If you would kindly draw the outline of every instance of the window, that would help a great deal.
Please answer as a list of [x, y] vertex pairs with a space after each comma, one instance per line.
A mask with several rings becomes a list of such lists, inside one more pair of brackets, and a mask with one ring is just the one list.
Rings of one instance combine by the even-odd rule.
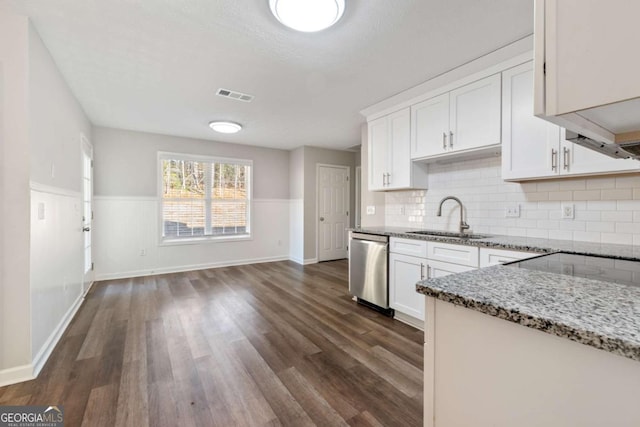
[[251, 176], [252, 162], [248, 160], [193, 156], [165, 153], [160, 153], [159, 158], [160, 168], [162, 237], [164, 241], [186, 239], [204, 239], [250, 237], [250, 224]]

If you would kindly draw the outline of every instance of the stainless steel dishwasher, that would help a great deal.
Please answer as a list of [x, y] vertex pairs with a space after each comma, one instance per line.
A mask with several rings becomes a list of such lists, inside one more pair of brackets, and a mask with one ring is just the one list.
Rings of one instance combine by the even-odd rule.
[[352, 232], [349, 247], [349, 292], [356, 297], [359, 303], [369, 306], [388, 315], [393, 315], [393, 310], [389, 308], [388, 275], [388, 236]]

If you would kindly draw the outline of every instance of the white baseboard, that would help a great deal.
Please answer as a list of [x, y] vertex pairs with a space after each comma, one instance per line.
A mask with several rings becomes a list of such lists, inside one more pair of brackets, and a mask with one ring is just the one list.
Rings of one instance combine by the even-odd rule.
[[318, 263], [318, 258], [311, 258], [309, 259], [304, 259], [303, 264], [304, 265], [313, 264]]
[[158, 269], [141, 270], [117, 273], [97, 274], [94, 281], [113, 280], [161, 274], [174, 273], [223, 267], [271, 262], [290, 260], [288, 256], [278, 256], [276, 257], [271, 257], [248, 259], [200, 264], [188, 265], [162, 268]]
[[424, 321], [421, 320], [409, 315], [395, 311], [394, 315], [394, 319], [413, 327], [422, 330], [424, 330]]
[[0, 387], [17, 383], [34, 379], [33, 370], [33, 366], [34, 365], [30, 364], [20, 366], [2, 370], [0, 370]]
[[78, 297], [67, 311], [61, 320], [47, 340], [38, 353], [34, 358], [32, 363], [33, 367], [33, 378], [37, 377], [57, 344], [71, 321], [82, 304], [85, 294], [78, 295]]

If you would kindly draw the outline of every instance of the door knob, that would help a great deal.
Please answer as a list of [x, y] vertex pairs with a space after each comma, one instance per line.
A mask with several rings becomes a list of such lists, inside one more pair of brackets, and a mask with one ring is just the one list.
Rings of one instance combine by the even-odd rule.
[[320, 221], [324, 221], [324, 217], [320, 217], [319, 219]]

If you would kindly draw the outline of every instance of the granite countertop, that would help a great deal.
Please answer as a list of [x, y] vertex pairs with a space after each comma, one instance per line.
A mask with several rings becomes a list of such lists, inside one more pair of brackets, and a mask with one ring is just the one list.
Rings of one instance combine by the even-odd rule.
[[406, 238], [480, 247], [489, 247], [499, 249], [543, 253], [563, 252], [588, 255], [604, 256], [623, 259], [640, 260], [640, 248], [632, 245], [610, 244], [573, 241], [513, 236], [493, 235], [479, 239], [471, 239], [443, 236], [436, 236], [409, 233], [419, 229], [415, 228], [384, 227], [366, 227], [362, 228], [350, 228], [349, 231]]
[[[499, 265], [417, 282], [416, 288], [418, 292], [448, 302], [549, 333], [635, 360], [640, 361], [640, 286], [632, 286], [547, 272], [537, 271]], [[407, 234], [413, 229], [391, 228], [359, 228], [351, 231], [449, 243], [544, 253], [564, 252], [640, 261], [640, 249], [632, 246], [506, 236], [493, 236], [476, 240]]]

